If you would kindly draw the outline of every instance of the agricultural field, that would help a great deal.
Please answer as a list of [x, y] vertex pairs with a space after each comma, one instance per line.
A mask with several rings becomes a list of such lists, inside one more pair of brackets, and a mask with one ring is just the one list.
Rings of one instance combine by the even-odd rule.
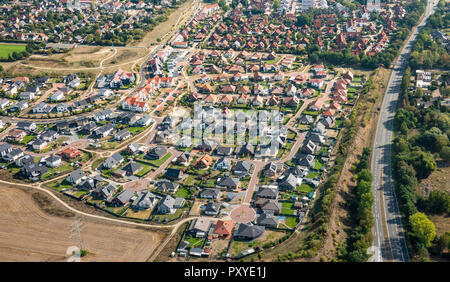
[[0, 44], [0, 59], [6, 59], [9, 57], [7, 56], [11, 54], [14, 52], [21, 52], [26, 51], [26, 45], [22, 44]]
[[[68, 247], [77, 245], [76, 239], [70, 236], [71, 225], [74, 221], [73, 214], [67, 211], [52, 201], [50, 205], [46, 203], [45, 208], [53, 214], [58, 214], [59, 216], [52, 215], [42, 210], [34, 199], [35, 192], [28, 193], [11, 186], [0, 186], [0, 261], [66, 261], [68, 257], [66, 253]], [[83, 217], [81, 221], [84, 227], [81, 232], [83, 248], [89, 252], [81, 261], [146, 261], [162, 240], [162, 234], [153, 231], [137, 229], [123, 226], [118, 226], [95, 222]]]

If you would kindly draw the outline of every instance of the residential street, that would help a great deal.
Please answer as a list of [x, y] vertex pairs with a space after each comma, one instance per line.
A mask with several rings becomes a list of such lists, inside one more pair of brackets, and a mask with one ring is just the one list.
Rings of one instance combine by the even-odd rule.
[[402, 50], [400, 55], [396, 62], [388, 84], [387, 91], [381, 107], [375, 140], [373, 148], [373, 154], [371, 166], [373, 177], [373, 187], [374, 202], [373, 213], [375, 222], [374, 231], [374, 249], [375, 251], [373, 260], [378, 262], [387, 261], [405, 262], [410, 260], [406, 243], [404, 231], [401, 220], [401, 216], [398, 205], [394, 189], [391, 166], [393, 131], [394, 118], [402, 79], [411, 51], [414, 42], [418, 33], [424, 26], [428, 17], [432, 14], [438, 2], [429, 0], [424, 18], [414, 31]]

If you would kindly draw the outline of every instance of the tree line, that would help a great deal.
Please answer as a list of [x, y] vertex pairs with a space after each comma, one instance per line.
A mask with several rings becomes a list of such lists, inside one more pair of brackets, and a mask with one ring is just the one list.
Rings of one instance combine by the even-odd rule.
[[401, 83], [400, 102], [394, 120], [394, 128], [396, 135], [393, 144], [393, 174], [395, 182], [397, 197], [401, 211], [404, 216], [409, 239], [412, 245], [412, 250], [419, 260], [427, 260], [429, 251], [441, 254], [444, 248], [436, 250], [439, 241], [448, 239], [448, 235], [437, 236], [433, 222], [429, 220], [426, 214], [448, 214], [450, 210], [450, 196], [446, 191], [433, 190], [426, 197], [417, 193], [419, 181], [428, 178], [437, 168], [437, 159], [446, 162], [450, 161], [450, 144], [449, 140], [450, 132], [450, 117], [448, 109], [434, 105], [427, 108], [417, 108], [417, 98], [410, 89], [411, 71], [408, 67]]
[[372, 230], [374, 219], [373, 221], [372, 207], [374, 202], [374, 198], [372, 192], [372, 184], [373, 178], [369, 168], [369, 163], [371, 152], [370, 148], [364, 148], [361, 158], [354, 167], [354, 171], [357, 182], [356, 186], [352, 192], [353, 196], [348, 202], [349, 216], [352, 224], [352, 228], [349, 232], [347, 240], [345, 244], [341, 244], [338, 249], [338, 258], [343, 261], [354, 262], [363, 262], [368, 260], [370, 255], [367, 253], [367, 249], [372, 245], [373, 237]]

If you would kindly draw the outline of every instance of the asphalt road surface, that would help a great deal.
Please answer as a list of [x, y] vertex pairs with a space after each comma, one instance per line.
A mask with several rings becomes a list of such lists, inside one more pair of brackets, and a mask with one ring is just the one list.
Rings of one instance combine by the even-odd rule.
[[429, 0], [427, 6], [424, 18], [412, 34], [401, 52], [399, 57], [395, 63], [388, 85], [381, 109], [373, 150], [371, 169], [373, 176], [373, 183], [372, 188], [374, 196], [374, 201], [373, 212], [375, 223], [373, 230], [374, 234], [374, 252], [373, 261], [387, 261], [404, 262], [410, 260], [406, 243], [405, 236], [401, 221], [401, 215], [398, 206], [393, 184], [391, 166], [391, 159], [394, 117], [402, 79], [408, 62], [412, 47], [417, 35], [425, 24], [427, 19], [434, 11], [438, 1], [434, 0]]

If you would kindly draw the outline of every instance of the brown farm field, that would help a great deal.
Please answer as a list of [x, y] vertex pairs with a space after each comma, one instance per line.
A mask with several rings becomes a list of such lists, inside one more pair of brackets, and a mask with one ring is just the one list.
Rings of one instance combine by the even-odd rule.
[[[41, 192], [27, 191], [10, 186], [1, 185], [0, 190], [0, 261], [67, 261], [69, 256], [65, 254], [68, 247], [77, 245], [77, 237], [71, 237], [71, 226], [74, 221], [73, 213], [67, 211]], [[125, 226], [106, 224], [86, 218], [81, 219], [83, 227], [81, 231], [81, 236], [83, 243], [83, 249], [88, 250], [88, 255], [82, 258], [82, 261], [116, 261], [120, 262], [137, 261], [146, 261], [163, 239], [163, 235], [157, 232]], [[39, 207], [39, 202], [45, 204], [45, 211]]]
[[[192, 5], [194, 2], [194, 0], [188, 0], [181, 5], [174, 11], [168, 16], [168, 20], [157, 25], [152, 31], [148, 32], [142, 40], [130, 43], [130, 46], [140, 46], [147, 47], [158, 42], [158, 38], [162, 40], [162, 37], [168, 33], [173, 30], [174, 25], [178, 23], [179, 19], [182, 21], [185, 20], [187, 13], [190, 13]], [[181, 18], [182, 15], [185, 18]]]

